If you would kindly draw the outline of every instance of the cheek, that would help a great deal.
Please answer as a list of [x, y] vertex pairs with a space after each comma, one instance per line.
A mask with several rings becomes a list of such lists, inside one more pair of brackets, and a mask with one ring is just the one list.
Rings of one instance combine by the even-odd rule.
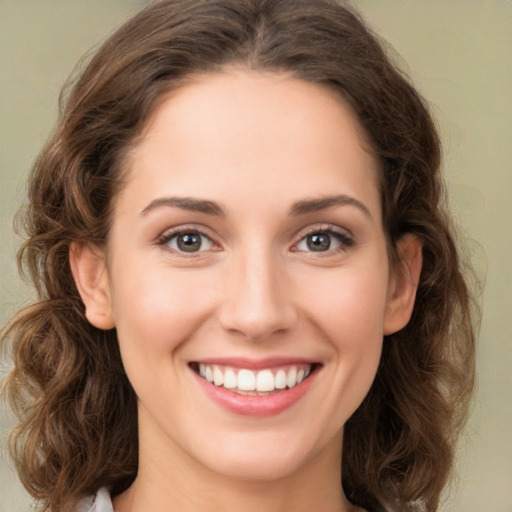
[[206, 296], [199, 294], [200, 290], [183, 275], [175, 275], [168, 269], [164, 272], [146, 270], [142, 273], [136, 270], [123, 274], [123, 281], [117, 280], [113, 296], [113, 308], [120, 351], [125, 371], [139, 399], [144, 403], [152, 403], [155, 389], [181, 388], [180, 374], [177, 370], [180, 364], [179, 351], [195, 334], [200, 328], [207, 313]]
[[380, 360], [384, 335], [383, 330], [387, 291], [387, 280], [381, 279], [386, 273], [370, 275], [366, 272], [344, 279], [344, 285], [339, 287], [332, 295], [331, 301], [324, 299], [323, 304], [319, 304], [318, 314], [324, 314], [322, 322], [323, 328], [335, 354], [333, 372], [335, 410], [339, 411], [339, 421], [343, 425], [361, 403], [368, 392], [374, 380]]
[[365, 268], [359, 271], [352, 269], [341, 269], [321, 277], [316, 276], [313, 287], [309, 288], [315, 291], [308, 297], [309, 309], [310, 313], [323, 330], [329, 333], [329, 338], [343, 349], [349, 350], [353, 347], [357, 348], [363, 342], [382, 341], [384, 316], [386, 308], [387, 288], [387, 268], [383, 265], [375, 266], [371, 273]]
[[133, 263], [127, 272], [123, 272], [123, 279], [117, 279], [112, 298], [114, 316], [122, 350], [143, 350], [148, 358], [152, 352], [156, 357], [178, 346], [192, 334], [208, 315], [212, 305], [211, 291], [200, 283], [205, 280], [200, 276], [150, 265], [144, 265], [143, 271]]
[[324, 375], [329, 385], [322, 398], [325, 408], [325, 415], [318, 411], [318, 429], [324, 432], [326, 438], [335, 435], [359, 406], [367, 394], [374, 380], [380, 360], [383, 340], [383, 323], [387, 292], [387, 265], [377, 262], [372, 266], [361, 266], [358, 270], [354, 266], [336, 269], [329, 269], [322, 274], [317, 273], [314, 280], [303, 278], [309, 282], [309, 293], [300, 296], [304, 316], [307, 320], [305, 330], [312, 329], [311, 338], [322, 344], [329, 356], [325, 358]]
[[358, 407], [370, 389], [377, 371], [382, 351], [384, 318], [387, 294], [387, 266], [377, 264], [372, 267], [365, 267], [358, 271], [353, 268], [349, 271], [339, 270], [336, 276], [331, 275], [331, 279], [316, 280], [316, 295], [310, 299], [309, 315], [321, 333], [323, 339], [330, 347], [332, 356], [325, 370], [330, 374], [333, 384], [331, 390], [332, 409], [339, 412], [335, 415], [337, 426], [343, 425]]

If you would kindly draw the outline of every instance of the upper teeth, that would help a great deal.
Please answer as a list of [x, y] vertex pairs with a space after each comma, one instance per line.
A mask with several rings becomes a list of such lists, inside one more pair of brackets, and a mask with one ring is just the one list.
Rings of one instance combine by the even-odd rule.
[[312, 365], [296, 365], [283, 368], [265, 369], [257, 371], [253, 371], [248, 369], [237, 369], [229, 367], [222, 367], [218, 365], [208, 365], [200, 363], [199, 366], [199, 375], [217, 386], [222, 386], [237, 392], [268, 392], [285, 389], [286, 387], [291, 388], [303, 381], [311, 372]]

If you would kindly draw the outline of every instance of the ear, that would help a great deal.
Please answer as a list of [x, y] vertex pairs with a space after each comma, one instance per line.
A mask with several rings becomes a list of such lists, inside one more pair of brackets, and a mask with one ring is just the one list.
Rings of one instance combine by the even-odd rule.
[[111, 306], [111, 296], [104, 251], [96, 247], [89, 245], [74, 243], [70, 246], [69, 256], [70, 258], [70, 264], [75, 283], [85, 306], [85, 311], [86, 317], [91, 324], [100, 329], [107, 330], [113, 328], [115, 324]]
[[391, 270], [390, 283], [389, 282], [387, 305], [384, 322], [384, 334], [387, 335], [395, 333], [404, 327], [409, 322], [413, 309], [422, 266], [422, 245], [419, 239], [413, 234], [406, 234], [398, 241], [397, 248], [397, 252], [399, 260]]

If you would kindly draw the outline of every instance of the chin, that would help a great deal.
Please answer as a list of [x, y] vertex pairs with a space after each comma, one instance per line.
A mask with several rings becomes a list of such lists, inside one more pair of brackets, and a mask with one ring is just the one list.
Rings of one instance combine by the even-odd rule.
[[215, 462], [210, 469], [228, 478], [248, 481], [269, 482], [284, 479], [298, 471], [301, 467], [303, 462], [296, 457], [291, 457], [285, 458], [280, 456], [276, 457], [263, 457], [258, 454], [253, 455], [248, 453], [245, 458], [238, 454], [237, 457]]
[[[274, 481], [286, 478], [307, 466], [315, 457], [316, 452], [322, 452], [322, 450], [303, 442], [294, 443], [290, 436], [277, 436], [273, 434], [269, 437], [265, 435], [259, 435], [252, 432], [242, 436], [238, 441], [234, 441], [233, 436], [224, 443], [213, 443], [201, 453], [201, 457], [197, 459], [204, 466], [225, 477], [250, 481]], [[213, 444], [217, 448], [212, 450]]]

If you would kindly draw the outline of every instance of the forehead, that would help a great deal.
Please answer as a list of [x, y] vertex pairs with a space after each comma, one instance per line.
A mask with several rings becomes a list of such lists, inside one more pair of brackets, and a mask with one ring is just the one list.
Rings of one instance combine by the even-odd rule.
[[[251, 123], [256, 130], [266, 123], [269, 134], [278, 120], [281, 127], [286, 127], [293, 137], [296, 128], [300, 128], [303, 132], [308, 128], [317, 129], [328, 129], [327, 124], [339, 123], [340, 130], [349, 124], [353, 143], [362, 147], [369, 153], [373, 154], [372, 146], [355, 113], [339, 92], [322, 84], [316, 84], [301, 79], [288, 72], [274, 72], [249, 70], [243, 67], [229, 67], [221, 72], [190, 75], [160, 100], [145, 125], [142, 136], [139, 140], [143, 142], [151, 132], [161, 131], [164, 123], [167, 131], [171, 126], [168, 121], [172, 118], [174, 127], [191, 130], [194, 137], [210, 126], [217, 130], [222, 122], [228, 123], [234, 128], [247, 128]], [[248, 123], [243, 125], [245, 119]]]
[[340, 96], [324, 87], [303, 81], [287, 74], [266, 73], [243, 70], [232, 70], [222, 73], [196, 76], [164, 98], [151, 117], [139, 142], [130, 153], [128, 161], [128, 181], [136, 181], [140, 191], [148, 189], [151, 180], [156, 194], [159, 188], [173, 188], [172, 194], [209, 196], [213, 194], [228, 195], [238, 188], [240, 193], [249, 192], [269, 202], [272, 190], [279, 189], [283, 201], [290, 195], [306, 197], [324, 195], [328, 192], [366, 194], [370, 203], [380, 203], [378, 191], [378, 166], [356, 116]]

